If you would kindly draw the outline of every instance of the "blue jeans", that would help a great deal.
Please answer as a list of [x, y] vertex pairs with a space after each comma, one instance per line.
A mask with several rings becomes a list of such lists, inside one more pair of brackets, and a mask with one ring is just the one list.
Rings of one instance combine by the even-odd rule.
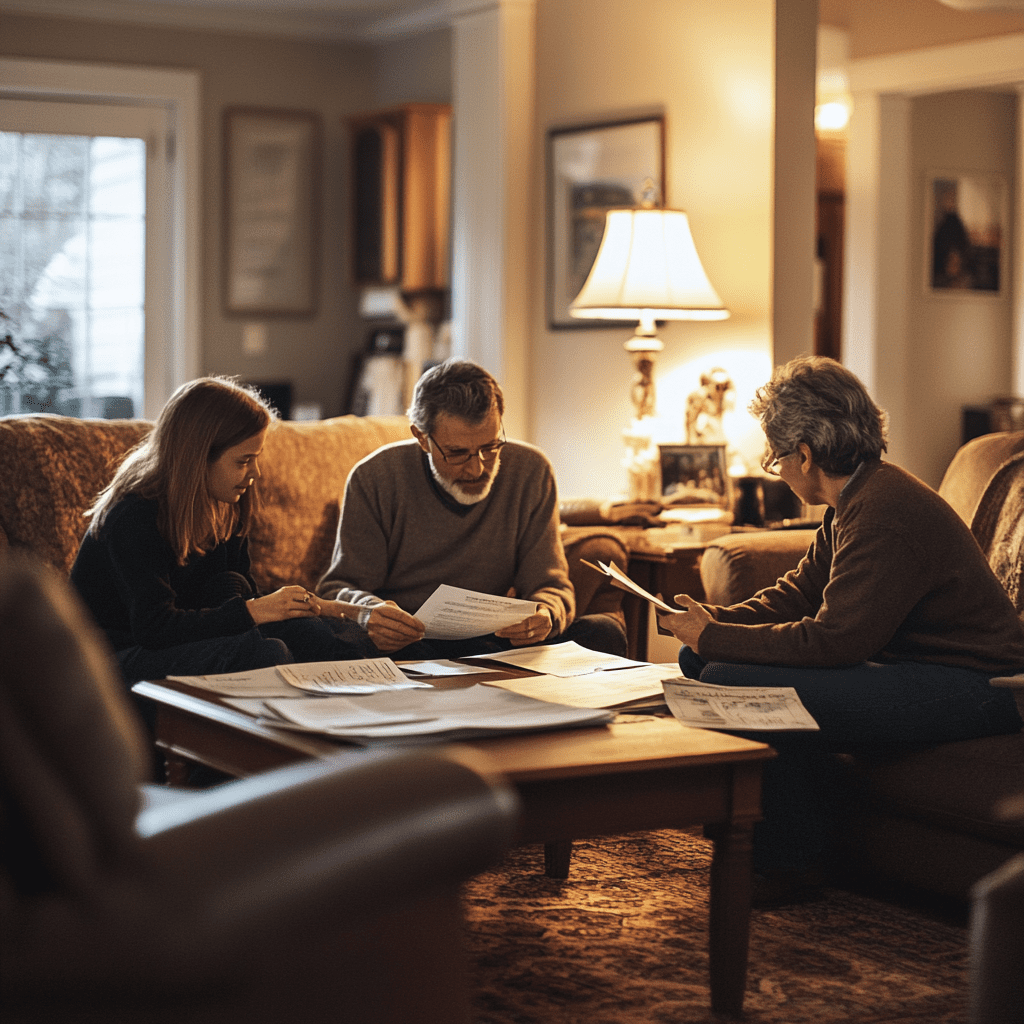
[[779, 755], [765, 764], [763, 778], [763, 820], [754, 827], [754, 866], [759, 871], [808, 868], [825, 856], [832, 827], [839, 820], [840, 776], [834, 753], [870, 750], [898, 752], [936, 744], [1015, 732], [1023, 725], [1011, 690], [991, 686], [987, 674], [965, 669], [911, 662], [884, 664], [869, 662], [846, 668], [794, 668], [705, 661], [684, 645], [679, 652], [679, 665], [685, 676], [715, 685], [793, 687], [821, 730], [814, 732], [742, 732], [744, 736], [769, 744]]

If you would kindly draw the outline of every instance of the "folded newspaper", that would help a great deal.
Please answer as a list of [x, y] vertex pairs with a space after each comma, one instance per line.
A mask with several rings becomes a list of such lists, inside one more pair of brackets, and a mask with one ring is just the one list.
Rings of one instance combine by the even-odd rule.
[[804, 706], [793, 687], [738, 687], [707, 684], [681, 676], [663, 681], [666, 702], [674, 717], [687, 725], [700, 728], [745, 731], [818, 730], [819, 726]]

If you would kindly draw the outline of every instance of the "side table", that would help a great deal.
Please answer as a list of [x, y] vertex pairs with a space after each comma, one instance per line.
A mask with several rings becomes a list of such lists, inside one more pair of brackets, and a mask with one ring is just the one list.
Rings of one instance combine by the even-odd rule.
[[[698, 601], [705, 597], [700, 575], [700, 561], [709, 541], [694, 541], [658, 547], [653, 538], [638, 537], [635, 544], [628, 545], [629, 555], [628, 574], [631, 579], [650, 593], [661, 596], [669, 604], [677, 593], [686, 593]], [[643, 661], [648, 660], [648, 640], [651, 610], [648, 602], [632, 594], [624, 593], [623, 608], [631, 657]]]

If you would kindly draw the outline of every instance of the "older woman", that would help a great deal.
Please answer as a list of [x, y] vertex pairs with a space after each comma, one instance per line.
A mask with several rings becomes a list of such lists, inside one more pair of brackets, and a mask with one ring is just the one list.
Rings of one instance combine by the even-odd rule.
[[816, 875], [827, 846], [829, 818], [836, 797], [829, 784], [832, 752], [868, 745], [895, 748], [1014, 732], [1023, 725], [1010, 691], [990, 686], [990, 678], [1024, 670], [1024, 627], [965, 523], [945, 501], [911, 474], [880, 459], [886, 448], [886, 419], [855, 375], [831, 359], [804, 356], [778, 368], [750, 405], [767, 437], [766, 471], [779, 475], [806, 504], [829, 506], [819, 530], [799, 567], [743, 604], [726, 607], [703, 605], [682, 594], [674, 599], [683, 611], [660, 619], [683, 643], [678, 663], [686, 676], [721, 685], [794, 687], [821, 731], [759, 735], [780, 753], [764, 774], [764, 820], [755, 831], [754, 859], [764, 902], [806, 894], [806, 882]]

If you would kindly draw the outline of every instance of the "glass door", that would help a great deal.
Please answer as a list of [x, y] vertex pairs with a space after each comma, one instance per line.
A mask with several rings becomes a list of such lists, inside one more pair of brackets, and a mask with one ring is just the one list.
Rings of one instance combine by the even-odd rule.
[[147, 374], [163, 359], [163, 322], [166, 305], [163, 260], [169, 234], [165, 184], [167, 128], [164, 108], [35, 100], [1, 100], [0, 105], [0, 313], [0, 414], [38, 411], [109, 419], [144, 415]]

